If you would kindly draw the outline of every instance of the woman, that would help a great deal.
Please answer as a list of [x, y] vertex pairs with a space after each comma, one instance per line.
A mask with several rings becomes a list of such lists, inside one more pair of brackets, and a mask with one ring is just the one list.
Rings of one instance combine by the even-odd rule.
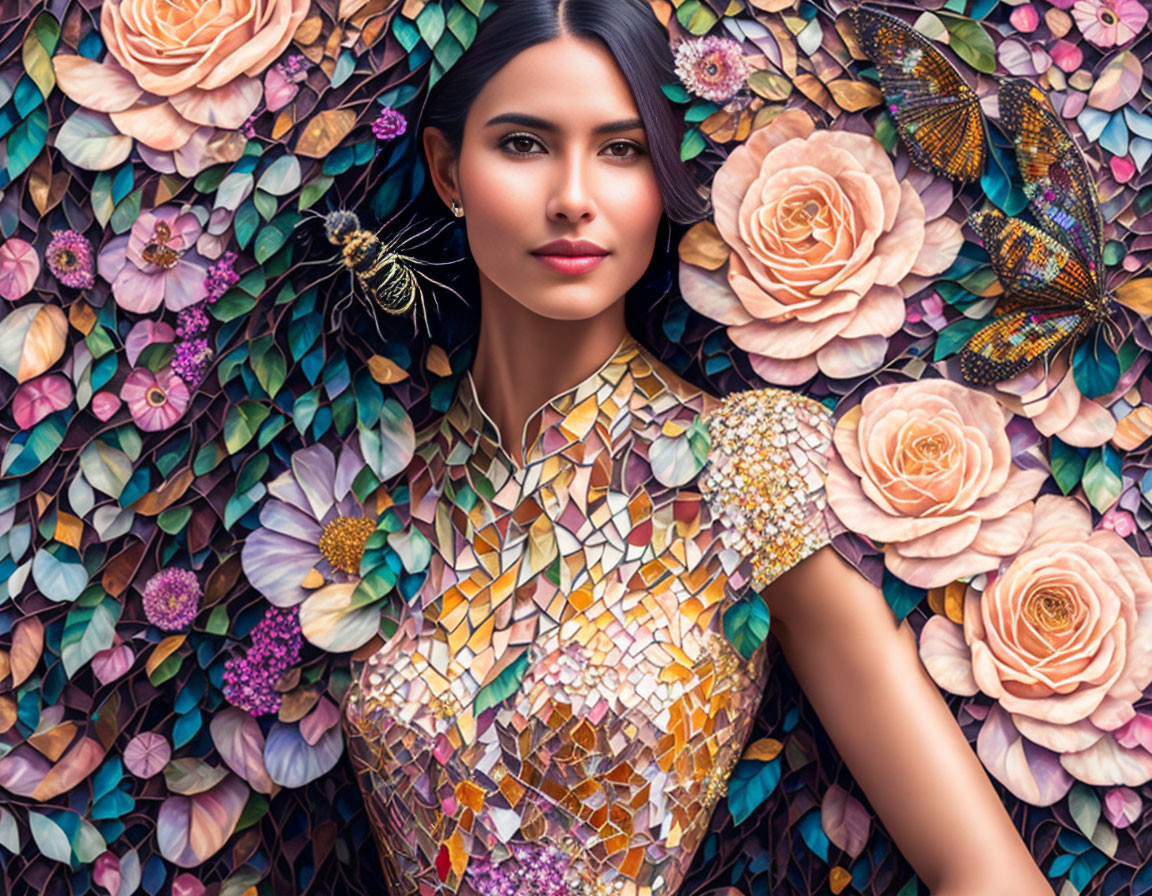
[[[658, 87], [674, 78], [662, 26], [639, 0], [522, 0], [502, 4], [431, 97], [423, 142], [435, 191], [463, 222], [479, 274], [481, 321], [476, 358], [443, 418], [417, 435], [416, 455], [393, 492], [402, 526], [392, 537], [402, 557], [430, 556], [427, 578], [391, 640], [355, 667], [343, 709], [345, 729], [393, 892], [673, 894], [680, 885], [748, 735], [766, 679], [764, 627], [726, 625], [723, 612], [747, 597], [766, 605], [786, 657], [834, 741], [901, 850], [936, 896], [1050, 893], [943, 700], [922, 670], [909, 629], [897, 627], [881, 593], [830, 550], [822, 480], [832, 423], [824, 406], [788, 392], [764, 388], [718, 400], [678, 378], [630, 335], [623, 298], [649, 266], [663, 215], [680, 222], [700, 216], [699, 198], [679, 163], [677, 120]], [[765, 618], [753, 603], [741, 618]]]

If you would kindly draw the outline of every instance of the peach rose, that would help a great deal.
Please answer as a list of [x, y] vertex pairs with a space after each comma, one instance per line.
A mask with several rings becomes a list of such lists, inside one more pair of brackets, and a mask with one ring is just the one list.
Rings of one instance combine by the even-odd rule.
[[[1119, 535], [1106, 529], [1092, 530], [1090, 511], [1075, 498], [1049, 495], [1037, 499], [1032, 528], [1023, 546], [1000, 575], [992, 575], [982, 593], [970, 586], [965, 597], [962, 627], [943, 616], [933, 616], [921, 632], [920, 652], [928, 671], [943, 689], [968, 696], [980, 691], [996, 700], [1003, 712], [992, 725], [1002, 725], [1005, 713], [1024, 740], [1059, 755], [1060, 766], [1071, 776], [1094, 786], [1139, 785], [1152, 779], [1152, 754], [1137, 728], [1144, 722], [1133, 706], [1152, 681], [1152, 558], [1141, 558]], [[994, 744], [1006, 740], [1000, 732], [982, 735], [989, 766], [1016, 794], [1055, 800], [1064, 794], [1034, 787], [1043, 755], [1033, 748], [1031, 760], [1017, 766], [1001, 762]]]
[[734, 150], [714, 176], [712, 193], [716, 229], [730, 249], [725, 283], [722, 278], [686, 264], [681, 267], [681, 288], [688, 303], [705, 315], [728, 324], [731, 341], [749, 353], [756, 372], [770, 382], [796, 386], [820, 372], [835, 378], [856, 377], [880, 367], [890, 338], [905, 321], [903, 282], [937, 274], [951, 266], [962, 243], [961, 225], [932, 208], [935, 218], [929, 224], [924, 203], [910, 179], [898, 179], [889, 156], [875, 137], [841, 130], [817, 129], [807, 112], [789, 109]]
[[836, 452], [830, 464], [827, 485], [828, 505], [846, 527], [884, 545], [885, 564], [892, 573], [918, 588], [942, 587], [960, 578], [995, 569], [1001, 560], [1020, 548], [1031, 524], [1032, 501], [1049, 475], [1046, 467], [1022, 468], [1014, 462], [1005, 427], [1011, 415], [991, 397], [946, 379], [930, 379], [876, 388], [838, 421], [833, 435]]
[[283, 52], [309, 8], [309, 0], [180, 0], [105, 0], [102, 6], [100, 32], [108, 47], [109, 57], [102, 63], [79, 56], [56, 56], [53, 61], [60, 90], [87, 109], [107, 113], [118, 131], [157, 151], [178, 151], [200, 128], [238, 129], [257, 107], [264, 92], [258, 76]]

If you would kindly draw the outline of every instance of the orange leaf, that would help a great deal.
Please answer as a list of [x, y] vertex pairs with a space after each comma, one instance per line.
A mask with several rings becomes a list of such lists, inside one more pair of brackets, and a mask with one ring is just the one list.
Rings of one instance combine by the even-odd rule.
[[386, 357], [378, 355], [372, 355], [367, 362], [369, 373], [380, 384], [390, 384], [404, 380], [408, 377], [408, 372]]
[[769, 738], [763, 738], [755, 741], [747, 747], [741, 759], [764, 761], [769, 761], [775, 758], [780, 752], [782, 748], [781, 742], [775, 739]]
[[10, 658], [13, 687], [17, 687], [26, 680], [36, 667], [42, 654], [44, 638], [43, 625], [37, 617], [28, 617], [19, 622], [14, 629]]
[[1136, 311], [1145, 317], [1152, 316], [1152, 277], [1143, 277], [1127, 281], [1116, 289], [1115, 296], [1116, 300], [1122, 304]]
[[95, 770], [104, 759], [105, 751], [98, 741], [84, 736], [48, 773], [31, 794], [31, 798], [38, 801], [46, 801], [72, 789]]
[[157, 644], [146, 663], [146, 673], [150, 677], [160, 664], [177, 650], [186, 641], [186, 634], [168, 636]]
[[313, 117], [305, 127], [297, 143], [295, 151], [298, 155], [314, 158], [323, 158], [333, 151], [348, 134], [356, 123], [356, 114], [353, 110], [340, 108], [326, 110]]
[[727, 262], [730, 254], [730, 248], [724, 241], [715, 225], [710, 221], [701, 221], [695, 225], [684, 235], [679, 244], [679, 256], [684, 262], [710, 270], [717, 270]]
[[184, 495], [195, 477], [191, 469], [186, 468], [174, 476], [168, 479], [154, 490], [148, 492], [139, 498], [130, 508], [137, 513], [146, 516], [156, 516]]
[[836, 79], [827, 84], [827, 88], [838, 105], [847, 111], [852, 112], [858, 111], [879, 105], [883, 98], [879, 88], [872, 84], [864, 81], [848, 79]]

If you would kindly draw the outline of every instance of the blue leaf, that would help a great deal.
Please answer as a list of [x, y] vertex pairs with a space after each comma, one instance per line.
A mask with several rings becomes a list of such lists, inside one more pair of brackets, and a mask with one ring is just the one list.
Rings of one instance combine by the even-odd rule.
[[735, 823], [740, 824], [750, 816], [774, 790], [780, 779], [780, 759], [778, 758], [765, 762], [758, 760], [742, 760], [737, 763], [729, 780], [727, 800], [729, 809]]
[[981, 186], [986, 196], [1008, 216], [1017, 216], [1027, 205], [1028, 201], [1026, 196], [1017, 184], [1017, 168], [1010, 148], [1001, 142], [1003, 138], [997, 134], [988, 140], [989, 150], [985, 171], [981, 178]]
[[830, 843], [822, 828], [820, 810], [816, 809], [802, 817], [798, 825], [800, 833], [808, 848], [815, 854], [826, 862], [828, 861], [828, 850]]

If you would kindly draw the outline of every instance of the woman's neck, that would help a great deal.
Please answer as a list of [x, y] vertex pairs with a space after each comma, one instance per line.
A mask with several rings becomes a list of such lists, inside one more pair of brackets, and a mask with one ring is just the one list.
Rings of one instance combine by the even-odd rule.
[[504, 448], [518, 465], [523, 465], [521, 440], [524, 426], [533, 412], [553, 397], [570, 389], [591, 375], [611, 357], [628, 334], [625, 322], [623, 298], [592, 318], [573, 320], [559, 320], [539, 315], [497, 289], [482, 290], [482, 313], [477, 353], [471, 372], [480, 405], [496, 425]]

